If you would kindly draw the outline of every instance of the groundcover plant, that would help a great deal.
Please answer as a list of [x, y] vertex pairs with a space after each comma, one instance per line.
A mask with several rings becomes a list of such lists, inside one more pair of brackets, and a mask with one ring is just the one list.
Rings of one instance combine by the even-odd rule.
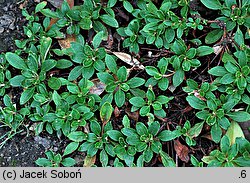
[[[23, 29], [26, 38], [15, 41], [17, 50], [0, 54], [0, 126], [7, 132], [0, 137], [0, 149], [19, 133], [26, 131], [27, 135], [38, 135], [45, 134], [64, 140], [67, 144], [56, 153], [50, 148], [44, 155], [34, 162], [40, 166], [79, 166], [74, 158], [74, 153], [81, 152], [86, 166], [121, 167], [137, 167], [162, 166], [169, 167], [182, 166], [211, 167], [225, 167], [250, 166], [250, 137], [244, 134], [240, 125], [250, 121], [250, 49], [248, 44], [250, 36], [250, 0], [131, 0], [88, 0], [80, 1], [64, 0], [58, 9], [46, 1], [37, 2], [33, 10], [22, 8], [22, 14], [27, 22]], [[11, 94], [12, 90], [22, 92], [14, 99]], [[35, 132], [30, 131], [30, 125], [35, 126]]]

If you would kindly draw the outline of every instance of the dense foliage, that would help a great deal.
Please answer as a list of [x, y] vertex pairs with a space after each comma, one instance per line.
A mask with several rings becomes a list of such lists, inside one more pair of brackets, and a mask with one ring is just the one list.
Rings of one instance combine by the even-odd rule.
[[[51, 150], [46, 152], [47, 158], [40, 158], [35, 162], [40, 166], [74, 166], [76, 162], [72, 155], [77, 151], [86, 153], [84, 164], [90, 166], [154, 166], [176, 166], [181, 162], [187, 162], [186, 166], [250, 166], [250, 143], [245, 138], [239, 124], [250, 120], [250, 49], [248, 43], [250, 35], [250, 0], [203, 0], [199, 1], [179, 0], [165, 0], [161, 1], [141, 0], [136, 1], [118, 0], [85, 0], [82, 4], [71, 6], [65, 0], [60, 9], [52, 10], [45, 0], [39, 3], [33, 12], [23, 9], [22, 13], [28, 24], [24, 27], [25, 39], [16, 41], [17, 51], [2, 54], [0, 58], [0, 125], [9, 131], [1, 137], [1, 147], [16, 134], [24, 130], [29, 130], [26, 126], [36, 123], [35, 134], [48, 133], [69, 142], [61, 153], [55, 153]], [[208, 140], [214, 146], [202, 155], [197, 156], [195, 149], [201, 148]], [[14, 99], [10, 94], [13, 90], [22, 93]], [[173, 154], [169, 147], [177, 151]], [[173, 157], [176, 153], [180, 159]]]

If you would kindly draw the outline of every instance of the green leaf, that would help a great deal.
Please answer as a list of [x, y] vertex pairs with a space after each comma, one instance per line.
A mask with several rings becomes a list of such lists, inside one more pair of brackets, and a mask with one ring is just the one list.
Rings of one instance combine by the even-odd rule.
[[122, 137], [123, 137], [123, 135], [120, 131], [116, 130], [109, 130], [107, 133], [108, 135], [112, 140], [119, 141], [119, 138]]
[[60, 18], [57, 12], [54, 12], [49, 9], [45, 8], [47, 9], [42, 9], [41, 12], [44, 16], [52, 18]]
[[24, 81], [25, 77], [22, 75], [17, 75], [15, 76], [9, 80], [11, 86], [16, 87], [18, 87], [22, 85], [20, 84]]
[[160, 151], [160, 155], [162, 162], [165, 168], [166, 167], [176, 167], [176, 165], [173, 159], [166, 153], [164, 151]]
[[114, 97], [117, 107], [122, 107], [125, 102], [125, 93], [119, 88], [117, 92], [115, 93]]
[[122, 66], [122, 67], [118, 69], [117, 74], [117, 76], [120, 82], [121, 80], [123, 82], [127, 80], [127, 74], [128, 76], [127, 69], [125, 66]]
[[9, 95], [5, 94], [3, 98], [4, 105], [7, 107], [12, 107], [12, 103], [11, 99]]
[[112, 27], [118, 28], [119, 26], [119, 25], [116, 19], [113, 17], [107, 14], [103, 14], [105, 15], [101, 15], [100, 18], [104, 23]]
[[148, 163], [152, 160], [153, 156], [153, 151], [149, 148], [148, 148], [143, 152], [144, 160], [147, 164]]
[[250, 162], [249, 158], [239, 157], [236, 158], [232, 161], [235, 162], [238, 166], [245, 167], [249, 167], [250, 166]]
[[67, 145], [63, 154], [63, 156], [65, 156], [72, 153], [78, 148], [79, 144], [79, 142], [72, 142]]
[[109, 0], [107, 5], [108, 7], [112, 7], [116, 5], [115, 4], [117, 3], [117, 0]]
[[221, 139], [222, 131], [218, 123], [215, 123], [211, 128], [211, 135], [214, 142], [219, 143]]
[[155, 99], [155, 95], [153, 90], [152, 87], [149, 87], [147, 92], [146, 95], [148, 102], [152, 103]]
[[200, 134], [204, 124], [204, 122], [201, 122], [196, 124], [191, 128], [190, 128], [188, 132], [187, 132], [189, 136], [193, 137], [192, 138], [196, 137]]
[[27, 66], [24, 60], [16, 54], [15, 53], [7, 52], [5, 55], [6, 58], [10, 65], [14, 67], [15, 68], [23, 70], [27, 69]]
[[62, 85], [61, 80], [55, 77], [51, 77], [48, 81], [48, 85], [51, 89], [55, 90], [59, 90], [61, 86]]
[[110, 119], [113, 112], [113, 108], [111, 104], [109, 102], [105, 102], [101, 107], [100, 112], [100, 117], [103, 123], [107, 123]]
[[77, 66], [73, 68], [70, 72], [68, 78], [69, 81], [72, 81], [76, 79], [81, 75], [83, 67], [81, 66]]
[[201, 56], [199, 57], [203, 56], [208, 55], [214, 52], [214, 49], [208, 46], [201, 46], [197, 48], [197, 56]]
[[91, 133], [92, 131], [95, 135], [99, 136], [101, 132], [101, 128], [100, 124], [96, 121], [92, 121], [91, 120], [90, 125]]
[[230, 142], [228, 136], [224, 135], [226, 136], [223, 136], [220, 143], [220, 147], [221, 151], [225, 154], [227, 153], [230, 147]]
[[142, 107], [147, 103], [142, 99], [144, 98], [138, 97], [134, 97], [129, 100], [129, 101], [133, 106], [138, 107]]
[[223, 35], [223, 30], [219, 29], [216, 29], [208, 33], [205, 39], [205, 43], [207, 44], [211, 44], [214, 43], [220, 39]]
[[146, 126], [141, 122], [137, 122], [139, 123], [136, 123], [136, 129], [137, 133], [141, 136], [143, 135], [147, 135], [148, 134], [148, 130]]
[[173, 76], [173, 85], [176, 87], [180, 85], [183, 81], [185, 76], [185, 74], [183, 70], [179, 69], [180, 70], [177, 70]]
[[129, 2], [126, 0], [124, 1], [123, 2], [123, 7], [130, 13], [132, 13], [133, 9], [133, 7], [130, 2]]
[[95, 49], [97, 49], [101, 43], [103, 39], [103, 31], [98, 32], [96, 35], [95, 35], [93, 39], [92, 44]]
[[186, 50], [187, 47], [186, 46], [184, 42], [182, 41], [184, 40], [176, 40], [173, 44], [171, 48], [171, 50], [177, 54], [178, 55], [179, 55], [183, 54]]
[[160, 125], [159, 122], [154, 122], [150, 124], [148, 129], [149, 133], [153, 135], [154, 136], [157, 134], [160, 129]]
[[182, 135], [182, 133], [178, 130], [171, 131], [169, 130], [163, 130], [162, 133], [161, 131], [157, 137], [162, 141], [170, 141]]
[[72, 83], [69, 83], [67, 86], [67, 88], [70, 93], [77, 94], [80, 92], [79, 88], [76, 84]]
[[198, 98], [194, 96], [187, 96], [186, 99], [191, 107], [195, 109], [199, 109], [201, 110], [205, 108], [206, 108], [206, 103]]
[[44, 10], [44, 8], [47, 4], [47, 2], [45, 1], [44, 1], [40, 2], [40, 3], [36, 5], [35, 12], [36, 13], [40, 12], [43, 8]]
[[111, 55], [107, 54], [106, 54], [105, 58], [105, 62], [108, 68], [112, 73], [116, 74], [117, 70], [117, 65], [115, 60]]
[[162, 78], [163, 79], [159, 80], [158, 85], [159, 88], [163, 91], [167, 90], [169, 85], [169, 81], [168, 78], [164, 78], [166, 77]]
[[52, 163], [49, 159], [43, 158], [38, 158], [35, 162], [38, 166], [47, 167], [52, 167]]
[[78, 25], [82, 28], [80, 29], [88, 30], [92, 28], [93, 27], [92, 22], [90, 18], [85, 18], [81, 19], [81, 20]]
[[224, 67], [220, 66], [215, 66], [217, 67], [214, 67], [207, 72], [210, 74], [216, 76], [223, 76], [228, 73], [226, 69]]
[[61, 104], [61, 96], [56, 92], [58, 91], [54, 91], [52, 95], [52, 99], [54, 102], [56, 106], [62, 105]]
[[57, 62], [56, 61], [52, 59], [47, 59], [49, 60], [44, 60], [46, 61], [42, 62], [41, 70], [45, 72], [49, 71], [50, 70], [56, 66]]
[[66, 59], [62, 59], [58, 60], [56, 64], [56, 68], [63, 69], [65, 69], [71, 67], [73, 65], [71, 61]]
[[97, 73], [98, 78], [99, 78], [102, 83], [109, 84], [114, 82], [114, 79], [112, 75], [108, 73], [104, 72], [100, 73]]
[[226, 133], [226, 134], [228, 137], [230, 141], [231, 146], [233, 144], [235, 144], [235, 141], [237, 137], [241, 137], [245, 138], [244, 135], [244, 134], [241, 128], [237, 122], [232, 121], [231, 124], [228, 129]]
[[33, 96], [34, 95], [35, 87], [31, 87], [33, 88], [28, 88], [25, 90], [24, 91], [21, 95], [20, 100], [20, 104], [22, 105], [29, 101]]
[[140, 109], [139, 114], [142, 116], [146, 116], [150, 111], [150, 106], [144, 106]]
[[229, 73], [227, 74], [226, 74], [218, 81], [222, 84], [229, 84], [234, 82], [235, 78], [233, 74]]
[[248, 112], [242, 111], [237, 111], [235, 112], [227, 113], [227, 117], [228, 115], [229, 117], [237, 122], [245, 122], [250, 120], [250, 114]]
[[146, 66], [145, 69], [146, 67], [146, 72], [151, 76], [155, 76], [160, 75], [159, 71], [157, 71], [159, 70], [152, 66]]
[[64, 167], [70, 167], [75, 165], [76, 163], [76, 161], [72, 158], [68, 157], [68, 158], [63, 159], [61, 163]]
[[144, 84], [145, 82], [145, 80], [141, 78], [138, 77], [134, 77], [132, 78], [126, 82], [129, 86], [131, 88], [136, 88]]
[[192, 154], [190, 159], [193, 166], [194, 164], [194, 167], [199, 167], [199, 162], [196, 158], [196, 156], [195, 158]]
[[66, 136], [72, 141], [77, 142], [82, 142], [82, 141], [87, 139], [87, 135], [81, 131], [75, 131], [68, 134], [70, 135]]
[[52, 43], [52, 39], [49, 37], [45, 38], [47, 37], [42, 37], [40, 42], [41, 42], [40, 50], [41, 58], [41, 62], [44, 62], [50, 49]]
[[106, 167], [108, 164], [108, 159], [109, 159], [107, 154], [105, 150], [102, 150], [100, 153], [100, 160], [102, 164], [102, 167]]
[[218, 10], [223, 8], [223, 7], [219, 1], [220, 0], [201, 0], [202, 3], [208, 8], [214, 10]]

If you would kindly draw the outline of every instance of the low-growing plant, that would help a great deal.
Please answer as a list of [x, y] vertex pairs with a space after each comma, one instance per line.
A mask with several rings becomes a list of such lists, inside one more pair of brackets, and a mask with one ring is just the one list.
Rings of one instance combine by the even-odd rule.
[[147, 116], [151, 113], [155, 115], [163, 118], [166, 117], [166, 113], [164, 109], [167, 109], [168, 107], [168, 102], [174, 98], [172, 97], [167, 97], [163, 95], [156, 96], [153, 90], [152, 86], [149, 86], [148, 90], [146, 94], [146, 98], [145, 99], [142, 97], [134, 97], [129, 100], [129, 102], [133, 105], [131, 109], [131, 113], [132, 112], [139, 110], [140, 115], [143, 116]]
[[[122, 122], [124, 127], [120, 131], [116, 130], [109, 130], [107, 133], [112, 142], [116, 142], [115, 143], [114, 151], [117, 157], [125, 162], [127, 166], [136, 166], [143, 167], [144, 163], [148, 163], [152, 160], [154, 152], [155, 153], [161, 156], [162, 160], [164, 166], [175, 166], [174, 162], [169, 156], [164, 153], [162, 149], [162, 145], [161, 140], [163, 142], [172, 140], [180, 136], [181, 134], [179, 130], [169, 131], [171, 130], [166, 130], [160, 131], [160, 123], [155, 121], [148, 123], [148, 127], [141, 122], [137, 122], [135, 129], [130, 126], [130, 119], [125, 115]], [[139, 153], [137, 160], [133, 157]], [[136, 160], [136, 165], [135, 163]]]
[[76, 163], [76, 161], [72, 158], [69, 157], [65, 158], [59, 153], [55, 154], [53, 151], [49, 150], [50, 151], [45, 152], [45, 154], [47, 158], [38, 158], [35, 162], [38, 166], [47, 167], [58, 167], [62, 166], [69, 167], [74, 166]]
[[6, 94], [6, 88], [7, 90], [10, 86], [9, 80], [11, 79], [11, 73], [8, 69], [9, 64], [8, 63], [5, 58], [3, 54], [1, 54], [0, 57], [0, 96], [4, 96], [5, 92]]
[[225, 135], [221, 140], [220, 145], [220, 150], [214, 150], [208, 155], [210, 156], [205, 156], [201, 159], [204, 163], [208, 164], [208, 167], [244, 167], [248, 167], [250, 164], [250, 158], [249, 154], [250, 150], [250, 143], [246, 139], [237, 137], [234, 144], [230, 144], [230, 140], [229, 140], [228, 136]]
[[[140, 51], [139, 46], [139, 44], [143, 44], [145, 40], [144, 36], [143, 36], [140, 34], [139, 33], [141, 24], [139, 19], [134, 19], [129, 23], [127, 27], [118, 28], [117, 31], [119, 35], [125, 38], [125, 40], [123, 42], [123, 47], [126, 48], [128, 47], [130, 52], [138, 53]], [[124, 2], [126, 2], [125, 0]]]
[[[245, 41], [249, 38], [249, 1], [243, 0], [208, 1], [170, 0], [159, 1], [139, 0], [135, 2], [124, 0], [102, 0], [68, 1], [64, 0], [60, 8], [50, 10], [47, 1], [42, 1], [36, 5], [34, 11], [25, 8], [21, 11], [27, 22], [24, 27], [25, 38], [16, 41], [17, 51], [0, 54], [0, 97], [0, 126], [6, 133], [1, 136], [0, 148], [15, 135], [33, 126], [35, 135], [54, 134], [66, 144], [56, 153], [51, 150], [46, 152], [46, 158], [39, 158], [35, 163], [39, 166], [53, 167], [66, 166], [75, 166], [76, 162], [73, 158], [77, 153], [84, 154], [83, 166], [123, 167], [164, 166], [168, 167], [179, 166], [181, 162], [197, 167], [212, 166], [249, 166], [249, 145], [239, 124], [250, 120], [250, 81], [249, 48]], [[208, 147], [203, 145], [205, 137], [207, 141], [214, 141]], [[199, 11], [211, 9], [218, 11], [201, 12]], [[215, 13], [210, 17], [204, 17], [210, 13]], [[203, 158], [198, 155], [200, 150], [203, 154]], [[196, 7], [200, 2], [205, 6]], [[119, 47], [122, 40], [123, 49]]]
[[49, 50], [51, 46], [52, 40], [52, 39], [48, 37], [49, 38], [42, 37], [40, 41], [40, 49], [38, 49], [34, 46], [31, 50], [26, 60], [22, 58], [16, 54], [11, 52], [7, 52], [5, 55], [6, 59], [10, 65], [17, 69], [21, 70], [21, 74], [17, 75], [10, 79], [10, 82], [11, 86], [16, 87], [23, 87], [24, 89], [23, 93], [21, 95], [20, 100], [20, 104], [23, 105], [29, 101], [33, 96], [36, 91], [40, 91], [42, 87], [43, 88], [47, 88], [45, 87], [44, 86], [44, 82], [46, 78], [46, 72], [55, 67], [56, 63], [56, 61], [52, 59], [49, 59]]
[[220, 16], [216, 18], [216, 22], [211, 24], [211, 27], [214, 28], [206, 37], [206, 43], [210, 44], [215, 42], [219, 40], [223, 35], [224, 33], [221, 29], [221, 27], [226, 29], [229, 33], [229, 31], [233, 31], [237, 28], [234, 38], [237, 44], [241, 46], [244, 42], [244, 37], [249, 40], [249, 33], [245, 30], [249, 29], [250, 25], [249, 8], [250, 2], [247, 0], [238, 0], [240, 1], [232, 0], [226, 0], [222, 2], [217, 0], [211, 0], [213, 1], [205, 0], [201, 0], [202, 3], [208, 8], [212, 10], [219, 10], [220, 12]]
[[213, 76], [217, 76], [214, 82], [218, 85], [218, 89], [220, 92], [224, 92], [232, 96], [235, 101], [235, 105], [242, 99], [245, 103], [249, 104], [249, 101], [247, 100], [246, 93], [250, 93], [250, 82], [249, 78], [250, 70], [250, 65], [245, 52], [241, 51], [242, 52], [237, 52], [234, 54], [238, 56], [238, 60], [234, 59], [234, 57], [227, 53], [224, 54], [222, 60], [224, 64], [223, 66], [217, 66], [212, 68], [207, 72]]
[[196, 109], [201, 110], [195, 114], [200, 119], [204, 120], [210, 127], [211, 125], [211, 132], [212, 138], [215, 142], [219, 143], [222, 133], [222, 129], [228, 130], [227, 129], [230, 125], [230, 121], [233, 120], [239, 122], [245, 122], [249, 120], [250, 119], [250, 115], [248, 112], [244, 111], [232, 111], [233, 105], [232, 101], [230, 101], [230, 98], [226, 97], [222, 94], [219, 99], [212, 97], [203, 98], [203, 100], [200, 99], [198, 95], [198, 97], [191, 95], [186, 97], [186, 99], [190, 105], [192, 107]]
[[104, 4], [100, 1], [86, 0], [83, 4], [78, 6], [70, 7], [67, 1], [63, 1], [61, 9], [57, 9], [57, 11], [51, 11], [50, 9], [46, 8], [39, 10], [41, 13], [47, 17], [52, 18], [57, 20], [55, 24], [51, 27], [55, 29], [61, 29], [66, 27], [66, 33], [70, 35], [76, 35], [80, 34], [80, 29], [87, 30], [93, 29], [97, 32], [103, 31], [106, 38], [108, 33], [107, 29], [105, 25], [117, 28], [119, 26], [117, 21], [115, 18], [115, 14], [112, 8], [115, 4], [111, 2], [107, 3], [108, 6], [104, 6]]
[[188, 48], [184, 41], [180, 39], [178, 39], [173, 43], [171, 49], [175, 54], [176, 55], [172, 56], [170, 61], [169, 61], [172, 65], [175, 71], [175, 72], [173, 76], [173, 85], [176, 87], [180, 85], [183, 81], [185, 76], [185, 72], [190, 71], [191, 69], [191, 67], [196, 68], [200, 66], [201, 64], [199, 60], [195, 57], [199, 57], [211, 54], [212, 52], [213, 54], [213, 50], [211, 47], [205, 46], [201, 46], [196, 49], [196, 48]]
[[0, 144], [0, 149], [5, 145], [8, 140], [12, 139], [15, 135], [20, 133], [24, 131], [26, 129], [27, 131], [25, 124], [25, 117], [30, 114], [30, 110], [27, 108], [23, 108], [19, 110], [17, 109], [16, 104], [15, 104], [12, 102], [10, 97], [6, 94], [3, 98], [3, 102], [5, 106], [6, 107], [1, 107], [0, 105], [0, 122], [2, 123], [0, 126], [0, 128], [7, 128], [7, 129], [6, 133], [0, 136], [0, 140], [2, 141]]
[[96, 49], [91, 48], [88, 44], [75, 42], [71, 43], [71, 48], [69, 48], [71, 56], [72, 61], [78, 65], [74, 67], [69, 74], [68, 79], [70, 81], [72, 81], [76, 79], [81, 76], [82, 76], [87, 79], [91, 78], [95, 72], [95, 70], [101, 72], [105, 70], [105, 64], [103, 61], [104, 57], [105, 59], [106, 52], [104, 48], [97, 48], [98, 45], [94, 47]]
[[138, 95], [143, 96], [144, 94], [138, 87], [142, 86], [145, 82], [145, 80], [141, 78], [137, 77], [134, 77], [130, 79], [128, 79], [129, 75], [129, 73], [128, 69], [124, 66], [123, 66], [118, 69], [115, 59], [111, 56], [107, 54], [105, 58], [105, 62], [108, 68], [111, 73], [105, 72], [97, 73], [97, 75], [100, 81], [106, 85], [105, 90], [107, 93], [104, 97], [111, 103], [113, 99], [118, 107], [122, 107], [124, 105], [126, 98], [126, 93], [131, 93], [134, 95]]

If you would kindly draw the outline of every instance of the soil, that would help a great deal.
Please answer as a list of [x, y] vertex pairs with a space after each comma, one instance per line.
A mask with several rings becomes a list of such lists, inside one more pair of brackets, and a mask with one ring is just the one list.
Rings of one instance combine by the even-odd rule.
[[[66, 147], [66, 142], [55, 137], [44, 134], [42, 138], [42, 136], [36, 136], [33, 134], [28, 134], [24, 131], [23, 133], [16, 135], [8, 141], [0, 150], [0, 167], [4, 166], [27, 167], [32, 167], [36, 166], [35, 162], [38, 158], [45, 157], [45, 153], [48, 149], [52, 149], [55, 152], [60, 152]], [[0, 0], [0, 53], [15, 50], [15, 40], [24, 37], [23, 32], [23, 26], [26, 24], [25, 20], [22, 16], [20, 5], [22, 1], [18, 0]], [[82, 166], [84, 156], [76, 154], [74, 157], [78, 163], [76, 164]], [[34, 0], [31, 0], [25, 5], [32, 9], [34, 5]], [[8, 129], [0, 128], [0, 136], [6, 133]], [[17, 96], [20, 91], [16, 90], [17, 91], [13, 91]]]

